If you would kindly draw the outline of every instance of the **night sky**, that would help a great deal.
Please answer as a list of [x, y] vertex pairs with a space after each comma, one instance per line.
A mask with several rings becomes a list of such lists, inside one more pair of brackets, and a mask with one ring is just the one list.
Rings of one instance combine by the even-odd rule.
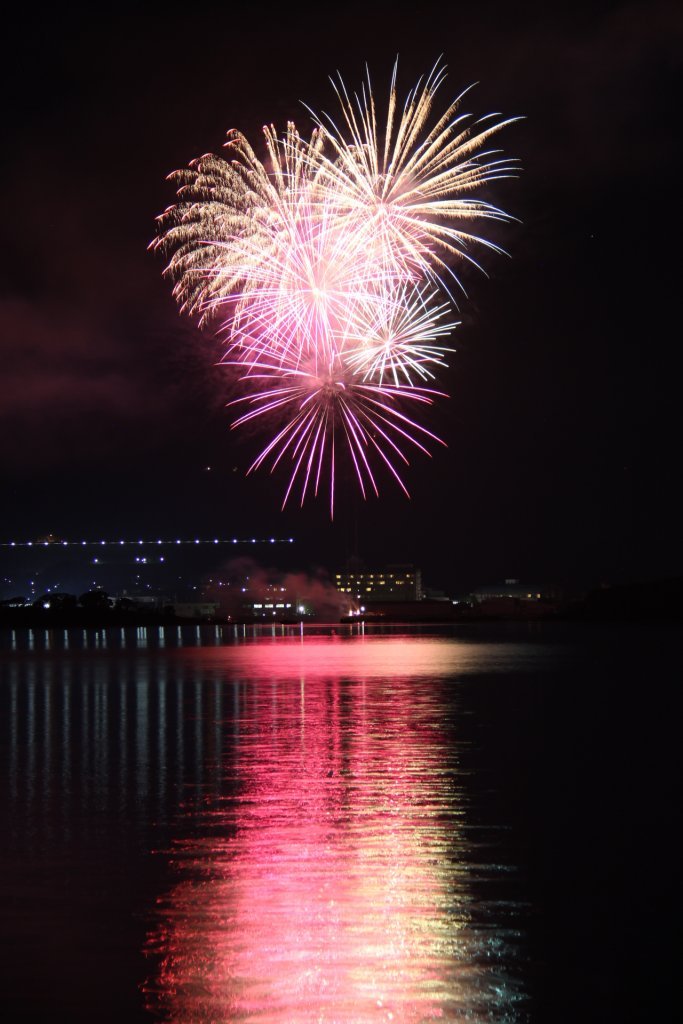
[[[0, 468], [3, 494], [0, 539], [27, 539], [50, 531], [66, 537], [292, 534], [299, 567], [336, 566], [355, 551], [370, 565], [408, 561], [421, 565], [427, 582], [454, 591], [508, 577], [578, 586], [683, 574], [680, 486], [680, 164], [678, 158], [683, 19], [678, 3], [612, 4], [603, 14], [573, 3], [564, 16], [555, 5], [340, 5], [315, 11], [195, 6], [156, 16], [132, 13], [33, 16], [12, 33], [5, 62], [0, 289]], [[239, 128], [256, 144], [263, 122], [311, 124], [300, 99], [319, 109], [335, 106], [327, 76], [337, 69], [355, 86], [368, 60], [377, 94], [384, 95], [397, 52], [403, 94], [442, 52], [450, 70], [443, 102], [476, 80], [468, 110], [526, 116], [500, 136], [501, 146], [525, 168], [519, 180], [499, 183], [486, 195], [520, 220], [488, 230], [511, 256], [483, 255], [488, 276], [466, 269], [454, 354], [445, 384], [453, 398], [437, 410], [431, 423], [450, 443], [430, 460], [418, 457], [409, 472], [410, 502], [387, 479], [380, 501], [358, 499], [348, 483], [331, 526], [326, 498], [279, 512], [284, 477], [243, 476], [257, 448], [229, 427], [225, 371], [214, 366], [221, 348], [177, 313], [160, 257], [147, 252], [157, 216], [174, 198], [166, 174], [206, 151], [219, 152], [228, 128]]]

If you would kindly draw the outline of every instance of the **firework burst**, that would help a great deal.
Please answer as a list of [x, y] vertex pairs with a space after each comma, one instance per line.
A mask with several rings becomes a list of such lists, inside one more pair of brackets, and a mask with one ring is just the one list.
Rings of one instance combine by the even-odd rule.
[[301, 486], [300, 504], [311, 491], [317, 497], [326, 466], [329, 479], [330, 509], [333, 515], [337, 453], [342, 447], [350, 457], [364, 499], [370, 489], [379, 494], [375, 467], [378, 462], [388, 470], [407, 496], [408, 492], [402, 477], [400, 464], [409, 465], [409, 451], [419, 450], [429, 456], [428, 442], [445, 443], [434, 434], [405, 414], [405, 406], [431, 405], [440, 392], [422, 387], [369, 383], [362, 371], [354, 370], [342, 357], [336, 356], [326, 367], [315, 357], [290, 365], [257, 362], [248, 366], [242, 382], [254, 390], [235, 400], [233, 404], [247, 403], [248, 408], [232, 425], [238, 427], [264, 416], [280, 426], [249, 468], [249, 473], [270, 461], [272, 472], [283, 459], [290, 462], [289, 482], [282, 505], [283, 509], [298, 482]]
[[351, 97], [340, 75], [333, 83], [341, 109], [341, 118], [312, 113], [322, 135], [329, 141], [330, 155], [320, 154], [321, 174], [327, 182], [339, 218], [347, 220], [364, 245], [373, 247], [385, 264], [418, 278], [436, 278], [446, 290], [445, 273], [460, 283], [452, 270], [452, 262], [464, 259], [478, 266], [470, 251], [480, 245], [501, 252], [500, 248], [471, 229], [480, 220], [509, 220], [507, 213], [472, 194], [482, 184], [515, 174], [516, 161], [500, 157], [500, 150], [488, 148], [489, 140], [516, 118], [502, 120], [494, 113], [475, 121], [460, 109], [468, 90], [451, 103], [440, 116], [434, 117], [435, 97], [445, 78], [445, 68], [437, 62], [424, 82], [419, 81], [400, 108], [396, 85], [397, 64], [393, 71], [386, 116], [381, 127], [368, 71], [361, 93]]
[[457, 262], [476, 262], [471, 252], [479, 246], [500, 249], [474, 231], [481, 220], [506, 220], [508, 215], [474, 193], [480, 185], [513, 174], [514, 163], [489, 147], [489, 140], [511, 121], [492, 115], [475, 122], [461, 110], [464, 94], [436, 115], [436, 96], [446, 72], [439, 63], [399, 104], [395, 66], [384, 119], [379, 117], [368, 74], [360, 93], [350, 96], [340, 76], [334, 83], [341, 115], [313, 114], [315, 126], [307, 139], [290, 123], [281, 137], [271, 125], [264, 129], [266, 160], [262, 162], [241, 132], [229, 132], [225, 158], [209, 154], [171, 175], [179, 200], [158, 218], [159, 232], [152, 245], [168, 257], [167, 269], [181, 310], [216, 328], [226, 346], [223, 362], [234, 373], [243, 393], [233, 402], [241, 409], [233, 425], [260, 424], [270, 436], [249, 470], [288, 465], [289, 475], [283, 505], [297, 492], [301, 503], [326, 485], [333, 513], [338, 458], [346, 455], [363, 496], [379, 492], [378, 468], [385, 470], [407, 495], [403, 474], [411, 453], [444, 443], [414, 416], [444, 394], [434, 386], [451, 348], [445, 342], [458, 324], [452, 319], [450, 284], [457, 280]]
[[434, 380], [435, 374], [431, 366], [447, 367], [444, 356], [453, 349], [442, 344], [441, 339], [448, 336], [459, 325], [459, 321], [443, 320], [452, 313], [448, 302], [436, 303], [437, 293], [420, 286], [409, 286], [404, 284], [394, 288], [387, 288], [369, 303], [358, 306], [355, 312], [356, 321], [353, 325], [351, 343], [345, 352], [345, 360], [349, 367], [362, 372], [364, 383], [373, 381], [382, 386], [385, 382], [411, 387], [416, 383]]

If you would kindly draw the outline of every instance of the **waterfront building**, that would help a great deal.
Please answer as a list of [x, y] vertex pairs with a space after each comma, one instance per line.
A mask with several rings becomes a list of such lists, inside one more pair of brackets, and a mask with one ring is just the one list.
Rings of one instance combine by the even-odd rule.
[[185, 602], [175, 602], [172, 606], [175, 616], [180, 619], [201, 620], [213, 621], [218, 615], [219, 606], [217, 602], [191, 601]]
[[420, 601], [424, 598], [421, 570], [411, 565], [391, 565], [384, 569], [345, 571], [335, 573], [335, 586], [339, 592], [354, 600], [365, 604], [379, 602], [401, 602]]

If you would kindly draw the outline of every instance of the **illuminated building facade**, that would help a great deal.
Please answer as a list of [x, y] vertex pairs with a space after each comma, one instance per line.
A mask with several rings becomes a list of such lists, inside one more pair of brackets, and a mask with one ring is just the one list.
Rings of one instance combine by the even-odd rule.
[[419, 601], [423, 599], [422, 577], [420, 570], [411, 565], [391, 565], [385, 570], [370, 570], [341, 572], [335, 573], [335, 585], [339, 592], [355, 600], [365, 603], [400, 601]]
[[276, 584], [261, 584], [253, 588], [244, 588], [246, 600], [241, 606], [242, 616], [248, 619], [277, 621], [283, 619], [300, 618], [310, 613], [308, 607], [299, 600], [298, 596], [290, 593], [287, 587]]

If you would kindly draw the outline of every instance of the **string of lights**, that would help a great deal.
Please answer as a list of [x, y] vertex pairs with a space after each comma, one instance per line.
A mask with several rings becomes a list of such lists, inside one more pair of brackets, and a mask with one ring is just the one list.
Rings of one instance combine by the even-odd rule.
[[268, 544], [294, 544], [294, 538], [234, 538], [216, 538], [140, 539], [136, 540], [128, 539], [75, 540], [57, 539], [44, 539], [20, 541], [0, 541], [0, 547], [67, 547], [134, 546], [206, 545]]

